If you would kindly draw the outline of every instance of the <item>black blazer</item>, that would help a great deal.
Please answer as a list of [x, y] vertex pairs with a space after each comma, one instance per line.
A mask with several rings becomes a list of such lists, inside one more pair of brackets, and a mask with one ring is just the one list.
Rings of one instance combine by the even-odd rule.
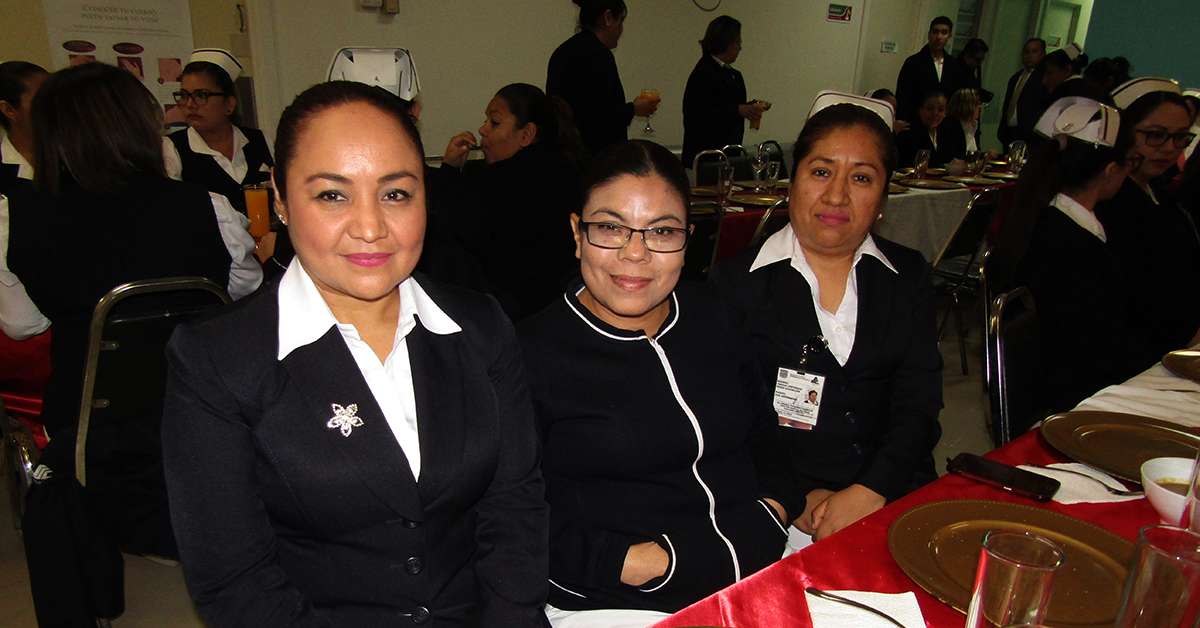
[[248, 168], [247, 172], [241, 181], [236, 181], [224, 170], [220, 167], [211, 155], [197, 153], [191, 150], [187, 128], [167, 135], [173, 143], [180, 157], [182, 168], [181, 176], [184, 181], [199, 184], [208, 190], [225, 196], [236, 210], [244, 215], [248, 213], [242, 186], [246, 184], [264, 183], [270, 179], [270, 171], [264, 171], [263, 167], [274, 167], [274, 162], [264, 135], [259, 129], [238, 126], [249, 142], [242, 149]]
[[682, 103], [684, 135], [681, 159], [685, 167], [691, 168], [695, 155], [704, 150], [714, 149], [718, 150], [729, 144], [743, 144], [745, 119], [738, 113], [738, 107], [747, 102], [747, 90], [741, 73], [735, 69], [722, 67], [711, 55], [704, 55], [696, 64], [688, 79]]
[[[876, 236], [876, 244], [900, 273], [894, 273], [873, 256], [864, 256], [857, 266], [859, 306], [854, 346], [844, 367], [827, 350], [809, 359], [808, 369], [827, 376], [816, 427], [811, 431], [777, 427], [788, 451], [803, 495], [818, 487], [838, 491], [858, 482], [892, 501], [937, 477], [931, 452], [942, 434], [937, 415], [942, 407], [941, 357], [937, 345], [936, 305], [930, 267], [917, 252]], [[762, 245], [716, 265], [711, 278], [733, 308], [757, 355], [769, 389], [773, 391], [779, 367], [797, 368], [803, 347], [812, 337], [822, 334], [807, 281], [785, 260], [748, 272]]]
[[1019, 140], [1023, 141], [1028, 145], [1037, 140], [1030, 140], [1034, 135], [1034, 127], [1048, 104], [1048, 95], [1042, 81], [1042, 69], [1039, 65], [1032, 72], [1022, 89], [1017, 102], [1017, 127], [1007, 126], [1007, 114], [1016, 85], [1025, 70], [1021, 70], [1012, 75], [1008, 81], [1003, 106], [1000, 112], [1000, 123], [998, 127], [998, 137], [1005, 148], [1014, 141]]
[[[277, 361], [278, 283], [237, 304], [216, 319], [179, 328], [167, 350], [171, 368], [163, 424], [164, 464], [185, 578], [202, 616], [210, 626], [389, 626], [428, 622], [434, 626], [543, 626], [547, 581], [547, 506], [544, 501], [531, 405], [513, 330], [494, 300], [419, 278], [423, 288], [462, 329], [458, 334], [436, 335], [419, 325], [408, 336], [422, 452], [421, 481], [414, 482], [408, 463], [337, 329]], [[332, 404], [355, 405], [362, 423], [347, 436], [327, 426]]]
[[947, 117], [938, 127], [938, 144], [935, 148], [927, 130], [919, 123], [897, 135], [896, 141], [899, 158], [899, 167], [913, 167], [916, 154], [919, 150], [926, 149], [931, 151], [929, 167], [941, 167], [956, 158], [961, 159], [965, 157], [966, 149], [965, 134], [960, 123]]
[[948, 54], [944, 56], [942, 76], [939, 80], [933, 59], [927, 45], [906, 59], [897, 78], [896, 95], [898, 105], [897, 110], [897, 118], [909, 121], [914, 128], [920, 126], [918, 111], [926, 94], [932, 91], [941, 91], [948, 101], [955, 88], [961, 85], [966, 77], [961, 76], [959, 61]]
[[548, 64], [546, 93], [551, 96], [559, 96], [571, 106], [575, 122], [584, 145], [593, 156], [609, 145], [627, 140], [627, 128], [634, 117], [634, 105], [626, 99], [613, 53], [590, 31], [582, 30], [559, 46], [552, 55]]

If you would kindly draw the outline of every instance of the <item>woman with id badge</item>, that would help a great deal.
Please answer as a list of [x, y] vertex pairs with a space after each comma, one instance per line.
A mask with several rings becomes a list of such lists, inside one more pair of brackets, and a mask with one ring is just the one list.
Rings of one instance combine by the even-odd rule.
[[869, 233], [885, 205], [887, 185], [896, 162], [892, 107], [883, 101], [833, 92], [821, 92], [795, 145], [789, 202], [790, 224], [758, 247], [718, 265], [711, 277], [736, 313], [760, 360], [779, 418], [779, 430], [807, 503], [803, 514], [793, 520], [794, 526], [818, 541], [937, 477], [931, 451], [942, 433], [937, 418], [942, 405], [941, 359], [937, 346], [935, 295], [929, 266], [919, 253]]

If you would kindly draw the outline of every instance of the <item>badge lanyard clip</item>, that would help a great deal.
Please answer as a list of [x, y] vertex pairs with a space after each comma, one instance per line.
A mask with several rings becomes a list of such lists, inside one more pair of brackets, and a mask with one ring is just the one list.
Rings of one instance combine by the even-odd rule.
[[803, 345], [799, 365], [802, 370], [805, 366], [809, 357], [818, 355], [824, 351], [828, 346], [828, 341], [821, 335], [816, 335], [811, 338]]

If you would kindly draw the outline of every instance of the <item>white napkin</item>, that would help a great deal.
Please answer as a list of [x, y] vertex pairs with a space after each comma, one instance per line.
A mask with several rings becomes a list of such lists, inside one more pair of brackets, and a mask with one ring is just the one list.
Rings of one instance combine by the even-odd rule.
[[[805, 593], [813, 628], [895, 628], [894, 624], [870, 612], [839, 602], [828, 600]], [[925, 622], [914, 592], [891, 594], [857, 591], [829, 591], [829, 592], [873, 607], [891, 616], [908, 628], [925, 628]]]
[[1141, 496], [1120, 496], [1111, 494], [1098, 483], [1068, 472], [1057, 472], [1053, 469], [1067, 469], [1088, 475], [1115, 489], [1122, 490], [1132, 490], [1110, 476], [1100, 471], [1079, 463], [1061, 463], [1049, 465], [1050, 469], [1045, 469], [1022, 465], [1018, 468], [1058, 480], [1061, 484], [1061, 488], [1052, 500], [1062, 504], [1095, 503], [1111, 503], [1129, 501], [1144, 498]]

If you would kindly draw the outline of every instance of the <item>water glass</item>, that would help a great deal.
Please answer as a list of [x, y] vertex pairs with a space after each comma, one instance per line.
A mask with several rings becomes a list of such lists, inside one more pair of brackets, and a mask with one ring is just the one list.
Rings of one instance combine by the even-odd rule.
[[718, 203], [722, 206], [727, 206], [729, 201], [729, 197], [732, 193], [734, 177], [735, 172], [733, 168], [723, 163], [718, 167], [716, 187]]
[[1024, 623], [1037, 623], [1043, 621], [1055, 577], [1063, 561], [1063, 552], [1056, 544], [1045, 538], [1032, 533], [1001, 530], [992, 530], [985, 536], [972, 596], [967, 615], [966, 628], [995, 628]]
[[777, 188], [780, 175], [781, 163], [773, 161], [768, 163], [766, 171], [766, 180], [768, 192], [772, 192]]
[[931, 151], [928, 149], [917, 150], [914, 165], [914, 177], [920, 179], [925, 179], [931, 155]]
[[1200, 623], [1200, 535], [1181, 528], [1165, 525], [1150, 525], [1141, 529], [1118, 613], [1116, 628], [1191, 628]]
[[1019, 173], [1025, 162], [1027, 149], [1026, 145], [1023, 141], [1017, 140], [1010, 144], [1007, 155], [1007, 161], [1009, 170], [1014, 173]]

